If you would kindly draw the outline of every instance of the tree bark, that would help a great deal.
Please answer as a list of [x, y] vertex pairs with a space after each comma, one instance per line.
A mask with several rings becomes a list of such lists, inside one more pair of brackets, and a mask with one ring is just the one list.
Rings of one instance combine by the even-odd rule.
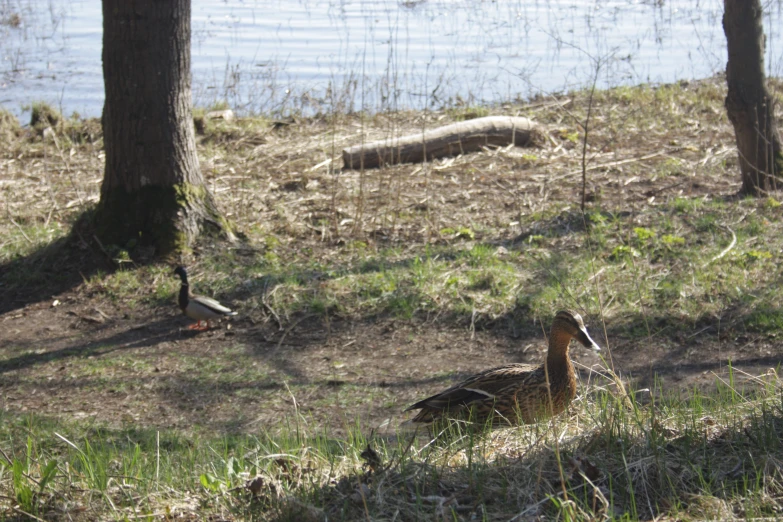
[[777, 189], [777, 179], [783, 172], [783, 156], [774, 118], [774, 102], [767, 89], [764, 70], [764, 58], [765, 38], [763, 30], [763, 13], [759, 0], [724, 0], [723, 28], [727, 38], [728, 60], [726, 72], [728, 88], [725, 104], [728, 116], [734, 127], [739, 156], [742, 184], [741, 193], [761, 195]]
[[519, 146], [531, 145], [540, 140], [538, 136], [541, 132], [533, 121], [522, 117], [492, 116], [463, 121], [437, 128], [421, 133], [363, 144], [344, 149], [342, 153], [345, 167], [350, 169], [373, 168], [401, 163], [414, 163], [441, 157], [460, 154], [477, 150], [486, 145], [504, 146], [513, 143]]
[[190, 48], [191, 0], [103, 0], [103, 68], [105, 91], [103, 122], [106, 161], [100, 201], [95, 216], [96, 233], [105, 243], [124, 246], [131, 240], [154, 246], [158, 257], [184, 250], [206, 229], [223, 232], [231, 238], [230, 226], [220, 214], [203, 180], [197, 157], [191, 107]]

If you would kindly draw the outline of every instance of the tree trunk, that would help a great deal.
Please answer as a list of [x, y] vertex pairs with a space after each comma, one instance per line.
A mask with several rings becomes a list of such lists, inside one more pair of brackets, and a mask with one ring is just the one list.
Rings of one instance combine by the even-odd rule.
[[103, 123], [105, 150], [105, 173], [95, 221], [97, 235], [106, 243], [124, 246], [131, 240], [154, 246], [156, 255], [163, 256], [184, 250], [206, 229], [221, 231], [233, 239], [229, 225], [219, 212], [204, 183], [197, 158], [191, 108], [190, 47], [191, 0], [103, 0], [103, 68], [105, 88]]
[[764, 71], [764, 57], [765, 37], [763, 31], [763, 14], [759, 0], [724, 0], [723, 28], [727, 38], [728, 60], [726, 72], [728, 88], [725, 104], [729, 118], [735, 130], [742, 180], [741, 192], [754, 195], [762, 195], [776, 189], [777, 179], [783, 172], [783, 156], [774, 118], [774, 102], [767, 90]]

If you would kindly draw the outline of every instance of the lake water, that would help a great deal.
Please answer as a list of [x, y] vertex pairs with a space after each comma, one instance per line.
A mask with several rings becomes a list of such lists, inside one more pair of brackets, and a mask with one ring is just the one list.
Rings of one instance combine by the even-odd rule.
[[[722, 0], [528, 0], [524, 1], [438, 0], [401, 1], [381, 0], [265, 1], [259, 0], [193, 0], [193, 102], [203, 107], [223, 100], [240, 113], [260, 112], [281, 115], [292, 111], [379, 110], [448, 106], [452, 104], [498, 102], [587, 86], [595, 79], [601, 87], [705, 77], [725, 69], [726, 53], [721, 21]], [[101, 57], [102, 23], [101, 3], [96, 0], [0, 0], [0, 104], [26, 122], [30, 115], [22, 107], [43, 99], [67, 114], [99, 116], [103, 101]], [[783, 63], [781, 0], [764, 1], [768, 75], [780, 76]]]

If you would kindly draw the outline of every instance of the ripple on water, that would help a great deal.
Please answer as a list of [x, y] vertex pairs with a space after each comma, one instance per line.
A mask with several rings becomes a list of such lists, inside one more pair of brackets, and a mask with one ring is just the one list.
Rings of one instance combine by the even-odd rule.
[[[370, 111], [441, 106], [461, 100], [467, 103], [497, 102], [586, 86], [593, 78], [596, 60], [602, 63], [598, 81], [601, 86], [670, 81], [711, 75], [725, 68], [725, 39], [720, 25], [722, 3], [696, 0], [642, 1], [600, 1], [571, 0], [480, 2], [474, 0], [401, 2], [388, 0], [312, 1], [193, 0], [193, 103], [204, 106], [225, 100], [239, 112], [327, 111], [364, 108]], [[42, 99], [70, 115], [74, 111], [84, 116], [99, 116], [103, 101], [101, 58], [102, 19], [100, 3], [93, 0], [20, 0], [0, 4], [0, 104], [27, 121], [23, 106]], [[778, 41], [781, 25], [781, 0], [769, 4], [766, 18], [768, 71], [780, 76], [783, 57]]]

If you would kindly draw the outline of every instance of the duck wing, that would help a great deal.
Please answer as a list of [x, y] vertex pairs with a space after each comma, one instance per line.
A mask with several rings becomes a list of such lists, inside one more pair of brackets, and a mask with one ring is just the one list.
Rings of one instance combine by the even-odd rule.
[[487, 370], [475, 375], [464, 381], [442, 392], [422, 400], [403, 411], [409, 411], [419, 409], [444, 410], [460, 407], [466, 407], [475, 402], [484, 401], [493, 401], [506, 390], [510, 387], [519, 387], [526, 381], [530, 380], [532, 375], [536, 374], [537, 370], [542, 371], [544, 367], [521, 364], [513, 364]]
[[221, 304], [221, 303], [211, 298], [203, 296], [191, 296], [188, 305], [188, 310], [197, 313], [205, 318], [209, 317], [226, 316], [230, 316], [237, 315], [237, 313]]

